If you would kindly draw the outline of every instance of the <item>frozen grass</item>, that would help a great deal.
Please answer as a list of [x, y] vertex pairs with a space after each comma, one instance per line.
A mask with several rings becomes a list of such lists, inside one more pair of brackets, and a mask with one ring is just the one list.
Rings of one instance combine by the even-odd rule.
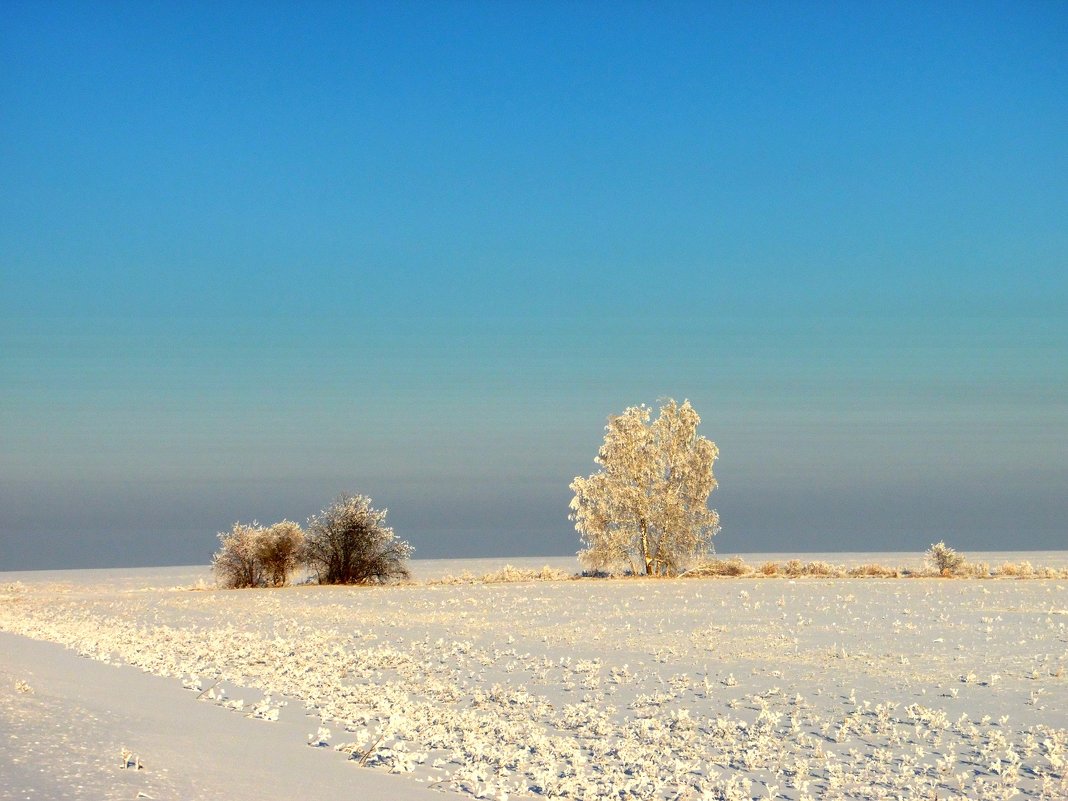
[[726, 559], [709, 559], [694, 566], [681, 575], [686, 578], [702, 578], [724, 576], [738, 577], [753, 574], [753, 568], [748, 565], [739, 557], [733, 557]]
[[458, 575], [449, 574], [444, 576], [427, 580], [427, 584], [453, 585], [462, 584], [491, 584], [536, 581], [557, 581], [575, 578], [575, 574], [546, 565], [538, 569], [529, 569], [519, 568], [507, 563], [503, 568], [476, 576], [469, 572], [463, 572]]
[[[422, 584], [376, 588], [322, 587], [202, 592], [23, 580], [0, 586], [0, 630], [59, 643], [102, 664], [134, 666], [188, 688], [172, 708], [177, 719], [188, 705], [210, 705], [245, 726], [275, 727], [286, 735], [259, 756], [255, 787], [270, 800], [292, 748], [326, 762], [348, 761], [352, 778], [337, 784], [332, 795], [359, 793], [365, 781], [357, 766], [408, 777], [393, 799], [428, 787], [481, 798], [554, 797], [580, 799], [983, 799], [1068, 797], [1068, 581], [838, 580], [821, 560], [798, 561], [796, 580], [775, 560], [777, 581], [728, 558], [704, 579], [532, 581], [524, 568], [489, 572], [520, 581]], [[56, 696], [48, 677], [21, 673], [0, 686], [0, 716]], [[148, 779], [159, 763], [145, 743], [124, 738], [120, 746], [143, 758]], [[117, 770], [118, 748], [98, 754], [109, 770]], [[861, 563], [852, 569], [875, 576], [882, 568]], [[89, 754], [97, 740], [65, 746]], [[35, 692], [19, 692], [17, 680], [24, 680]], [[204, 763], [171, 769], [200, 772]]]
[[853, 577], [898, 578], [901, 574], [901, 569], [888, 567], [877, 563], [867, 563], [847, 569], [847, 576]]
[[[1068, 567], [1035, 566], [1028, 561], [1012, 562], [1008, 560], [993, 566], [987, 561], [970, 562], [961, 554], [954, 552], [955, 558], [940, 561], [928, 559], [916, 566], [893, 566], [872, 562], [848, 565], [819, 560], [790, 559], [780, 562], [767, 560], [754, 567], [739, 556], [703, 559], [679, 574], [681, 578], [745, 578], [749, 577], [772, 578], [943, 578], [966, 579], [1068, 579]], [[650, 578], [643, 575], [629, 575], [594, 572], [579, 573], [546, 564], [539, 567], [519, 567], [507, 564], [502, 567], [478, 573], [468, 570], [416, 579], [411, 583], [436, 585], [491, 584], [538, 581], [558, 581], [582, 578]], [[208, 585], [201, 580], [195, 588], [204, 590]], [[659, 581], [663, 577], [650, 577]]]
[[969, 563], [961, 554], [953, 553], [954, 557], [935, 561], [922, 567], [889, 566], [877, 563], [863, 563], [849, 567], [818, 560], [805, 562], [799, 559], [791, 559], [784, 562], [766, 561], [754, 568], [739, 557], [707, 559], [698, 563], [683, 573], [682, 578], [733, 577], [789, 578], [817, 577], [822, 578], [983, 578], [1068, 579], [1068, 568], [1036, 567], [1027, 562], [1005, 562], [995, 568], [986, 562]]

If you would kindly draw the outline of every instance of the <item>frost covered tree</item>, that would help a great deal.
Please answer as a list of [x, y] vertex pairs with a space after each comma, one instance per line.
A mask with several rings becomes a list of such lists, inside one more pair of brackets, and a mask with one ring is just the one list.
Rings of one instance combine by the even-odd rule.
[[582, 563], [597, 570], [629, 565], [631, 572], [652, 575], [675, 575], [691, 558], [709, 549], [719, 526], [719, 515], [707, 507], [708, 497], [717, 484], [712, 467], [719, 454], [715, 443], [696, 433], [700, 417], [687, 400], [681, 405], [669, 399], [661, 406], [658, 418], [651, 421], [651, 409], [644, 405], [627, 408], [621, 415], [610, 417], [603, 442], [595, 461], [602, 469], [587, 477], [576, 477], [570, 486], [575, 495], [570, 506], [572, 519], [585, 547], [579, 554]]
[[230, 532], [219, 532], [220, 550], [213, 556], [212, 567], [218, 583], [225, 588], [240, 588], [264, 586], [265, 574], [260, 556], [260, 543], [264, 529], [253, 521], [251, 525], [235, 522]]
[[940, 576], [951, 576], [959, 574], [963, 569], [967, 561], [965, 556], [954, 549], [946, 545], [943, 540], [931, 545], [925, 556], [927, 562], [933, 565]]
[[261, 565], [265, 583], [278, 588], [287, 584], [291, 573], [296, 569], [300, 552], [304, 538], [304, 533], [299, 524], [288, 520], [283, 520], [259, 532], [256, 550], [256, 555]]
[[371, 499], [361, 495], [340, 495], [332, 505], [309, 519], [300, 560], [315, 572], [320, 583], [337, 584], [381, 583], [410, 576], [405, 563], [414, 549], [405, 541], [397, 539], [392, 529], [383, 524], [388, 510], [376, 510], [371, 505]]

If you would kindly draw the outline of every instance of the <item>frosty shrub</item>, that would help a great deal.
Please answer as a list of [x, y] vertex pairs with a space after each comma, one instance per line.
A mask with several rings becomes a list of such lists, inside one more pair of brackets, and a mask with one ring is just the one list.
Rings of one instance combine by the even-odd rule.
[[626, 566], [633, 573], [652, 575], [675, 575], [691, 559], [710, 550], [712, 538], [719, 528], [719, 514], [707, 508], [708, 497], [717, 485], [712, 469], [719, 451], [713, 442], [695, 433], [701, 418], [687, 400], [681, 405], [670, 399], [661, 406], [659, 417], [650, 423], [651, 410], [645, 406], [632, 407], [609, 419], [603, 443], [595, 460], [602, 469], [587, 477], [576, 477], [569, 487], [575, 494], [570, 506], [572, 519], [585, 547], [578, 555], [588, 569], [603, 570]]
[[697, 578], [721, 576], [737, 577], [750, 575], [755, 571], [739, 557], [735, 556], [728, 559], [709, 559], [702, 562], [686, 571], [683, 576], [689, 578]]
[[383, 524], [388, 510], [377, 510], [372, 507], [370, 498], [360, 495], [341, 495], [331, 506], [309, 519], [301, 554], [301, 561], [314, 571], [320, 583], [333, 584], [356, 584], [381, 583], [410, 577], [405, 563], [414, 550], [407, 542], [396, 538], [392, 529]]
[[1037, 566], [1028, 561], [1022, 561], [1018, 563], [1004, 562], [996, 571], [996, 575], [1003, 577], [1026, 578], [1043, 578], [1047, 579], [1068, 578], [1068, 568], [1053, 568], [1046, 566]]
[[802, 567], [801, 574], [806, 576], [829, 577], [843, 577], [846, 573], [845, 568], [840, 566], [817, 560], [808, 562]]
[[213, 557], [212, 568], [219, 585], [226, 588], [240, 588], [264, 586], [265, 576], [262, 563], [259, 557], [260, 536], [265, 530], [255, 522], [251, 525], [235, 522], [230, 532], [222, 532], [218, 534], [221, 546], [219, 551]]
[[866, 563], [850, 568], [847, 572], [848, 576], [855, 577], [897, 578], [901, 574], [898, 569], [889, 567], [876, 563]]
[[964, 556], [945, 544], [943, 540], [931, 546], [926, 555], [927, 560], [932, 564], [940, 576], [953, 576], [961, 572], [964, 567], [966, 560]]
[[571, 573], [546, 565], [539, 569], [529, 569], [517, 568], [507, 563], [502, 569], [484, 574], [479, 580], [482, 583], [506, 583], [528, 581], [560, 581], [572, 578]]
[[984, 579], [993, 577], [991, 568], [989, 562], [979, 562], [975, 563], [969, 562], [964, 565], [963, 571], [964, 575], [970, 578], [979, 578]]
[[235, 522], [230, 532], [219, 533], [221, 548], [214, 556], [212, 566], [218, 585], [227, 588], [239, 588], [273, 586], [280, 587], [286, 584], [291, 573], [298, 565], [303, 533], [299, 525], [285, 520], [266, 528], [254, 522], [250, 525]]
[[1023, 561], [1019, 563], [1006, 562], [1002, 564], [998, 570], [998, 575], [1006, 577], [1015, 577], [1024, 578], [1034, 576], [1035, 570], [1029, 561]]
[[277, 587], [283, 586], [288, 582], [290, 574], [297, 568], [299, 554], [305, 536], [299, 524], [288, 520], [283, 520], [259, 532], [257, 547], [257, 556], [262, 567], [265, 583]]

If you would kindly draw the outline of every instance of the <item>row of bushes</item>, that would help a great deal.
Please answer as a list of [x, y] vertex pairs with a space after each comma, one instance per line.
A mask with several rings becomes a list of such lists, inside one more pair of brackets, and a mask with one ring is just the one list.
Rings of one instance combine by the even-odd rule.
[[970, 563], [964, 555], [947, 546], [943, 541], [932, 545], [925, 555], [925, 566], [918, 570], [871, 563], [848, 567], [817, 561], [804, 562], [795, 558], [784, 563], [768, 561], [757, 567], [751, 566], [738, 557], [706, 560], [685, 572], [684, 577], [748, 576], [821, 577], [839, 578], [844, 577], [873, 577], [886, 578], [909, 577], [960, 577], [983, 578], [1009, 577], [1020, 578], [1068, 578], [1068, 570], [1034, 566], [1026, 561], [1017, 563], [1006, 562], [999, 566], [992, 566], [986, 562]]
[[217, 583], [226, 588], [284, 586], [297, 569], [303, 567], [316, 582], [326, 584], [354, 584], [381, 583], [410, 576], [405, 562], [414, 550], [407, 542], [398, 539], [384, 521], [388, 510], [376, 510], [365, 495], [341, 495], [330, 506], [308, 519], [307, 531], [288, 519], [264, 528], [258, 524], [235, 523], [230, 531], [218, 534], [221, 548], [214, 556], [212, 564]]
[[[212, 560], [217, 583], [226, 588], [284, 586], [299, 568], [307, 570], [309, 579], [325, 584], [354, 584], [381, 583], [410, 577], [406, 562], [414, 549], [384, 524], [386, 510], [375, 510], [366, 496], [342, 495], [328, 508], [309, 518], [307, 530], [287, 519], [269, 526], [235, 523], [230, 531], [218, 534], [222, 546]], [[870, 563], [847, 567], [826, 562], [792, 559], [782, 563], [768, 561], [755, 568], [738, 557], [706, 560], [681, 574], [685, 577], [828, 577], [963, 577], [1068, 578], [1068, 569], [1039, 568], [1025, 561], [993, 567], [985, 562], [972, 563], [962, 554], [939, 541], [926, 552], [925, 567], [917, 570]], [[456, 584], [562, 580], [575, 577], [565, 571], [546, 566], [539, 570], [519, 569], [507, 564], [503, 569], [477, 577], [468, 573], [431, 580], [430, 584]]]
[[781, 576], [793, 578], [806, 576], [821, 577], [899, 577], [901, 570], [876, 564], [865, 564], [849, 568], [820, 561], [804, 562], [795, 558], [784, 563], [768, 561], [755, 568], [737, 557], [727, 559], [714, 559], [703, 562], [683, 573], [683, 577], [693, 578], [723, 576]]
[[[1068, 578], [1068, 570], [1034, 566], [1027, 562], [1006, 562], [994, 568], [985, 562], [971, 563], [941, 542], [926, 553], [926, 567], [919, 569], [888, 566], [876, 563], [866, 563], [849, 567], [821, 561], [803, 561], [795, 558], [784, 562], [767, 561], [754, 568], [739, 557], [707, 560], [681, 574], [685, 578], [734, 577], [775, 577], [796, 578], [807, 577], [840, 578], [956, 577], [985, 578], [1009, 577], [1018, 578]], [[555, 581], [583, 578], [607, 578], [615, 575], [601, 571], [585, 571], [580, 575], [547, 566], [537, 569], [522, 569], [506, 564], [502, 569], [478, 576], [468, 572], [427, 580], [428, 585], [484, 584], [533, 581]]]

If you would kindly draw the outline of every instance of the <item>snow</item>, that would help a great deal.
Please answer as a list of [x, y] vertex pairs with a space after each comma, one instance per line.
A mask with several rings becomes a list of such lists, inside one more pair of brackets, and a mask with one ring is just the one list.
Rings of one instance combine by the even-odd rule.
[[[205, 568], [0, 574], [0, 799], [229, 798], [360, 797], [370, 799], [571, 797], [576, 798], [953, 798], [1068, 798], [1068, 581], [993, 579], [591, 579], [503, 584], [419, 584], [391, 587], [312, 587], [228, 591], [212, 589]], [[416, 578], [487, 572], [504, 564], [413, 563]], [[574, 568], [575, 560], [530, 559], [512, 564]], [[1068, 554], [1026, 555], [1035, 564], [1064, 565]], [[907, 562], [858, 553], [856, 561]]]
[[[133, 799], [140, 796], [158, 799], [257, 801], [261, 799], [330, 798], [356, 787], [366, 799], [442, 799], [439, 795], [388, 773], [354, 768], [338, 754], [320, 754], [296, 746], [304, 735], [305, 722], [295, 716], [276, 724], [251, 720], [212, 703], [197, 703], [178, 681], [81, 657], [57, 645], [0, 632], [0, 799]], [[124, 748], [140, 761], [143, 769], [121, 769]], [[12, 693], [16, 676], [33, 688], [31, 693]]]

